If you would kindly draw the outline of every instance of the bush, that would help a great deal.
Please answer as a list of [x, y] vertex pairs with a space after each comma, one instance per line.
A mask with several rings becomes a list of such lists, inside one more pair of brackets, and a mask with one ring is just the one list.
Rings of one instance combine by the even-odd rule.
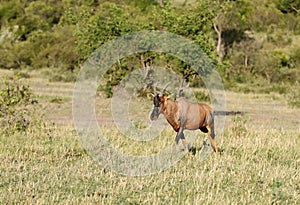
[[34, 54], [34, 53], [29, 42], [25, 41], [20, 41], [16, 40], [18, 36], [15, 36], [14, 31], [7, 36], [3, 36], [1, 40], [0, 41], [0, 57], [1, 61], [0, 62], [0, 66], [1, 68], [10, 69], [17, 69], [22, 67], [26, 67], [31, 65], [31, 58]]
[[34, 50], [34, 54], [31, 56], [32, 66], [34, 68], [57, 67], [63, 70], [74, 70], [79, 60], [79, 56], [77, 54], [75, 46], [75, 39], [72, 33], [72, 27], [64, 26], [66, 27], [60, 27], [58, 26], [51, 32], [36, 31], [31, 34], [28, 40], [30, 43], [30, 50]]
[[17, 70], [14, 72], [14, 75], [18, 77], [19, 78], [30, 78], [31, 77], [29, 73], [27, 71], [23, 71]]
[[78, 72], [77, 68], [76, 70], [72, 70], [62, 67], [57, 68], [53, 67], [46, 69], [42, 72], [44, 77], [48, 79], [51, 82], [75, 82], [77, 77]]
[[292, 91], [287, 97], [288, 105], [291, 107], [296, 108], [300, 108], [300, 89], [298, 88], [294, 89], [292, 89]]
[[13, 79], [11, 80], [5, 79], [3, 83], [0, 88], [0, 127], [10, 132], [17, 131], [25, 131], [31, 126], [36, 125], [36, 123], [41, 122], [40, 117], [37, 117], [37, 108], [38, 102], [35, 98], [31, 90], [28, 85], [22, 84], [20, 80]]
[[205, 102], [209, 102], [210, 100], [210, 96], [206, 93], [202, 91], [196, 91], [194, 92], [195, 98], [196, 98], [198, 102], [204, 101]]

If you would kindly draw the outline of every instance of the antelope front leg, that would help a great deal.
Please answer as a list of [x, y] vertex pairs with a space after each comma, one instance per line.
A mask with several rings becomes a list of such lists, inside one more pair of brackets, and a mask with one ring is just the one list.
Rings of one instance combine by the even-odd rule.
[[180, 125], [180, 127], [178, 131], [176, 136], [175, 141], [172, 152], [172, 154], [171, 159], [174, 154], [176, 150], [177, 144], [178, 146], [179, 139], [182, 139], [183, 144], [186, 150], [187, 148], [187, 144], [185, 140], [184, 134], [183, 133], [185, 126], [186, 121], [184, 116], [181, 116], [180, 121], [179, 119]]
[[175, 153], [176, 149], [176, 148], [179, 142], [179, 139], [182, 137], [180, 135], [182, 134], [183, 136], [183, 131], [182, 133], [181, 128], [177, 133], [173, 147], [171, 157], [172, 159]]
[[184, 136], [183, 129], [180, 128], [178, 132], [177, 133], [173, 147], [172, 153], [172, 157], [173, 156], [176, 150], [176, 148], [179, 142], [179, 139], [181, 139], [183, 144], [186, 151], [188, 151], [188, 146], [186, 140]]
[[185, 137], [183, 135], [183, 138], [181, 138], [182, 142], [184, 146], [184, 150], [187, 152], [189, 157], [191, 156], [189, 149], [188, 144], [186, 141]]

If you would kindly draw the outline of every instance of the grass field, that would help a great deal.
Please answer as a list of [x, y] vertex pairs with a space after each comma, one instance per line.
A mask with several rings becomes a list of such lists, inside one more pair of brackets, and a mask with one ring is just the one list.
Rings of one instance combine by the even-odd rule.
[[[185, 156], [174, 166], [159, 173], [143, 177], [132, 177], [120, 175], [96, 162], [88, 155], [79, 142], [72, 121], [72, 101], [73, 83], [51, 83], [33, 74], [28, 81], [32, 89], [38, 96], [47, 124], [42, 127], [32, 127], [25, 133], [3, 134], [0, 138], [0, 204], [7, 204], [300, 204], [300, 109], [288, 107], [285, 97], [276, 93], [262, 94], [226, 92], [228, 110], [235, 110], [247, 112], [245, 116], [227, 117], [224, 132], [219, 135], [218, 144], [224, 150], [221, 155], [217, 157], [212, 154], [205, 160], [199, 160], [199, 154], [202, 143], [206, 136], [199, 133], [198, 137], [194, 144], [197, 153]], [[110, 113], [111, 106], [109, 99], [103, 98], [100, 94], [97, 98], [97, 110], [100, 126], [106, 133], [110, 142], [122, 152], [137, 155], [148, 153], [156, 153], [173, 142], [175, 135], [171, 128], [167, 127], [160, 137], [148, 142], [137, 142], [122, 136], [114, 126]], [[143, 126], [143, 117], [148, 116], [148, 107], [151, 102], [142, 101], [146, 115], [136, 116], [137, 126]]]

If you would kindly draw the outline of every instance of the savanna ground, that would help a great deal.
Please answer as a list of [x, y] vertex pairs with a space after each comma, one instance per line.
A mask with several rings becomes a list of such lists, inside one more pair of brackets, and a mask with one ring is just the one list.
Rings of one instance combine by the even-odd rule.
[[[46, 124], [37, 128], [33, 127], [25, 132], [17, 132], [0, 136], [0, 177], [0, 204], [300, 204], [300, 108], [289, 108], [285, 96], [276, 93], [260, 94], [226, 91], [227, 110], [245, 111], [245, 116], [227, 116], [224, 132], [219, 134], [218, 145], [224, 150], [221, 155], [217, 157], [212, 154], [205, 160], [199, 160], [199, 154], [205, 135], [199, 133], [198, 137], [193, 146], [197, 151], [191, 155], [183, 157], [176, 165], [160, 173], [142, 177], [133, 177], [123, 176], [110, 170], [95, 162], [86, 152], [79, 142], [72, 121], [72, 95], [74, 84], [70, 83], [54, 83], [38, 77], [33, 73], [27, 81], [33, 90], [42, 106], [42, 114], [45, 114]], [[100, 94], [97, 98], [97, 112], [100, 127], [104, 129], [111, 143], [123, 152], [138, 155], [151, 152], [155, 153], [173, 142], [175, 135], [171, 128], [167, 126], [162, 135], [148, 142], [137, 142], [123, 137], [113, 125], [110, 113], [110, 99], [103, 98]], [[140, 114], [132, 117], [134, 125], [144, 127], [143, 117], [148, 117], [152, 104], [146, 100], [140, 99], [140, 103], [144, 105], [142, 109], [146, 115]], [[132, 105], [133, 112], [137, 112], [137, 106]]]

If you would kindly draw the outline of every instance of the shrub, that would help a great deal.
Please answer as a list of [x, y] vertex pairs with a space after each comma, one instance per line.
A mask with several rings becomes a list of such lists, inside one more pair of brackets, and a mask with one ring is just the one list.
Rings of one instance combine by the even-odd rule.
[[288, 105], [291, 107], [300, 108], [300, 91], [298, 87], [298, 89], [296, 88], [297, 89], [292, 89], [292, 91], [287, 97]]
[[35, 53], [31, 56], [32, 66], [34, 68], [57, 67], [63, 70], [69, 70], [73, 71], [75, 68], [80, 57], [77, 54], [75, 46], [75, 40], [72, 33], [72, 28], [67, 26], [63, 27], [57, 26], [52, 32], [48, 32], [38, 31], [32, 33], [28, 39], [28, 42], [30, 42], [31, 49]]
[[10, 132], [19, 131], [25, 131], [31, 126], [36, 125], [36, 123], [41, 122], [37, 114], [37, 108], [38, 102], [35, 98], [31, 90], [28, 85], [24, 85], [20, 80], [14, 79], [9, 80], [5, 79], [3, 84], [0, 87], [0, 127]]
[[198, 102], [203, 102], [203, 101], [205, 102], [209, 102], [210, 100], [210, 96], [206, 93], [202, 91], [196, 91], [194, 92], [195, 98], [196, 98]]

